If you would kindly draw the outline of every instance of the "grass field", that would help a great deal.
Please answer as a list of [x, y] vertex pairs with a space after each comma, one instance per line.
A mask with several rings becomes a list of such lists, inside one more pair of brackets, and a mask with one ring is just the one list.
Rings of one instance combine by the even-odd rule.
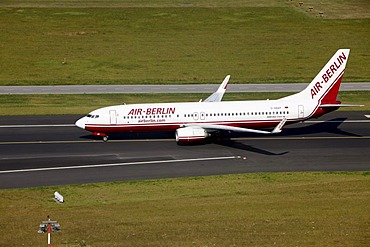
[[[85, 114], [95, 109], [107, 106], [114, 105], [140, 103], [184, 102], [196, 102], [209, 96], [209, 94], [191, 94], [187, 93], [175, 94], [95, 94], [73, 95], [0, 95], [0, 116], [11, 115], [45, 115], [68, 114]], [[343, 103], [364, 105], [364, 107], [351, 107], [341, 108], [341, 110], [349, 110], [353, 111], [360, 110], [370, 110], [370, 92], [366, 91], [359, 91], [357, 92], [340, 92], [339, 98]], [[224, 101], [233, 100], [252, 100], [277, 99], [292, 94], [280, 92], [278, 93], [227, 93], [224, 97]]]
[[[202, 0], [192, 5], [179, 1], [160, 0], [156, 1], [70, 1], [66, 2], [44, 1], [0, 1], [0, 28], [2, 32], [0, 39], [0, 85], [83, 84], [173, 83], [190, 83], [217, 82], [227, 74], [232, 74], [234, 83], [263, 82], [305, 82], [312, 79], [338, 48], [352, 48], [345, 76], [347, 81], [370, 81], [370, 40], [367, 36], [370, 32], [369, 11], [370, 5], [369, 1], [325, 1], [315, 5], [314, 12], [307, 12], [307, 6], [298, 7], [298, 1], [244, 1]], [[322, 9], [328, 14], [323, 18], [317, 17], [317, 12]]]
[[[370, 177], [368, 172], [344, 173], [269, 173], [141, 181], [47, 187], [7, 190], [0, 190], [0, 246], [46, 246], [47, 235], [37, 234], [38, 226], [49, 215], [60, 223], [62, 232], [52, 234], [52, 246], [285, 246], [368, 246], [370, 239], [369, 231]], [[66, 202], [60, 206], [51, 199], [56, 190], [65, 197]]]

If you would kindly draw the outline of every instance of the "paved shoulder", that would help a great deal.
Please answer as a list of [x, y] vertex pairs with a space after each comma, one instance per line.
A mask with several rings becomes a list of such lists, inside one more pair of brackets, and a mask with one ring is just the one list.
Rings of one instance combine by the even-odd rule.
[[[219, 84], [191, 84], [189, 85], [82, 85], [60, 86], [0, 86], [0, 94], [77, 94], [95, 94], [118, 93], [211, 93], [218, 89]], [[297, 92], [302, 90], [309, 84], [305, 83], [291, 83], [287, 84], [230, 84], [228, 87], [228, 92]], [[342, 83], [340, 90], [345, 91], [370, 91], [370, 82], [366, 82], [362, 83]]]

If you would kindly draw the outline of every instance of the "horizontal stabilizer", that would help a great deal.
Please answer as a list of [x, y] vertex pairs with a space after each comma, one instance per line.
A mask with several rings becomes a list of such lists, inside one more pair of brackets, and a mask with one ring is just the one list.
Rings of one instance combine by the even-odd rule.
[[229, 79], [230, 79], [230, 75], [227, 75], [219, 87], [218, 90], [211, 95], [205, 100], [202, 102], [220, 102], [222, 99], [227, 87]]
[[361, 105], [347, 104], [323, 104], [318, 107], [324, 108], [335, 107], [361, 107], [365, 105]]

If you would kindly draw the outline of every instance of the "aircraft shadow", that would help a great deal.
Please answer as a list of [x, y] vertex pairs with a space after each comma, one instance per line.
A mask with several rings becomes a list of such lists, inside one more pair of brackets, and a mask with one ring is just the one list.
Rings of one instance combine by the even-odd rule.
[[[109, 136], [109, 140], [142, 140], [149, 139], [147, 140], [162, 139], [173, 139], [175, 143], [175, 137], [174, 132], [139, 132], [137, 133], [114, 133], [107, 135]], [[91, 135], [86, 135], [79, 137], [83, 139], [96, 140], [102, 140], [102, 138], [98, 136], [94, 136], [90, 134]]]
[[[328, 120], [324, 122], [315, 123], [308, 125], [301, 126], [303, 124], [298, 123], [286, 126], [280, 134], [275, 135], [271, 135], [268, 137], [279, 136], [307, 136], [317, 134], [327, 133], [344, 136], [351, 136], [358, 137], [362, 135], [360, 135], [346, 131], [340, 129], [340, 125], [348, 118], [333, 118], [335, 119]], [[248, 137], [267, 137], [264, 135], [256, 134], [252, 133], [222, 133], [229, 138]]]
[[245, 144], [240, 142], [228, 139], [224, 139], [219, 142], [213, 142], [216, 144], [221, 145], [227, 147], [238, 149], [245, 151], [256, 153], [264, 155], [268, 155], [275, 156], [284, 155], [290, 152], [288, 152], [288, 151], [280, 153], [274, 153], [267, 150], [262, 149], [248, 145]]
[[[330, 133], [338, 135], [349, 136], [361, 136], [359, 135], [342, 130], [338, 127], [347, 119], [345, 118], [336, 118], [327, 121], [314, 124], [308, 126], [300, 127], [291, 126], [284, 129], [280, 136], [288, 136], [309, 135], [323, 133]], [[241, 135], [238, 135], [235, 133], [227, 134], [218, 139], [212, 142], [216, 144], [239, 149], [246, 151], [257, 153], [265, 155], [284, 155], [290, 152], [287, 151], [280, 153], [275, 153], [248, 145], [242, 143], [237, 140], [232, 140], [229, 138], [234, 138], [241, 137]], [[242, 135], [244, 137], [261, 137], [261, 135], [255, 134], [249, 134], [245, 135]]]
[[340, 126], [347, 118], [336, 118], [323, 122], [317, 123], [310, 125], [302, 127], [297, 127], [293, 126], [289, 128], [285, 128], [282, 133], [283, 136], [302, 135], [309, 135], [323, 133], [328, 133], [345, 136], [354, 136], [358, 137], [362, 135], [360, 135], [346, 131], [343, 130], [339, 128]]

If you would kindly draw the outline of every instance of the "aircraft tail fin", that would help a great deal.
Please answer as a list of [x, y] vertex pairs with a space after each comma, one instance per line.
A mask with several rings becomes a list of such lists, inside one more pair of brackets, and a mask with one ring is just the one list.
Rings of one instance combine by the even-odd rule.
[[337, 101], [337, 97], [340, 86], [346, 65], [349, 57], [350, 49], [339, 49], [321, 70], [306, 88], [302, 91], [298, 93], [284, 98], [285, 99], [292, 99], [305, 100], [313, 101], [313, 103], [326, 104], [341, 104]]

